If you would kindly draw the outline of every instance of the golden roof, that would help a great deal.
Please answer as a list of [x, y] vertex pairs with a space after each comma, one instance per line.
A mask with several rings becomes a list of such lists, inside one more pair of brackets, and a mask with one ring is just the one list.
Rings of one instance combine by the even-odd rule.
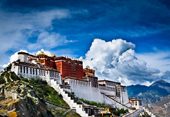
[[36, 55], [44, 55], [46, 54], [42, 51], [38, 54]]
[[54, 53], [52, 56], [51, 54], [51, 57], [55, 57]]

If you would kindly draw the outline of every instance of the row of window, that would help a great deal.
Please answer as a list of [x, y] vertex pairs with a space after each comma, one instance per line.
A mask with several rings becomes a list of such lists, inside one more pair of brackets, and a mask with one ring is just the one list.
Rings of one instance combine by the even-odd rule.
[[89, 83], [81, 81], [75, 80], [70, 80], [70, 83], [72, 83], [84, 85], [89, 85]]
[[[33, 68], [31, 68], [23, 66], [19, 66], [20, 73], [27, 73], [27, 75], [29, 71], [30, 74], [36, 75], [45, 76], [45, 70]], [[50, 71], [50, 77], [59, 77], [59, 76], [58, 72]], [[47, 73], [48, 75], [48, 70]]]
[[39, 75], [44, 76], [45, 76], [45, 70], [38, 69], [26, 67], [24, 66], [20, 66], [19, 70], [20, 68], [20, 73], [27, 73], [27, 75], [29, 71], [30, 74], [37, 75], [38, 75], [38, 71], [39, 73]]
[[58, 78], [59, 77], [59, 73], [58, 72], [50, 71], [50, 77], [57, 77]]

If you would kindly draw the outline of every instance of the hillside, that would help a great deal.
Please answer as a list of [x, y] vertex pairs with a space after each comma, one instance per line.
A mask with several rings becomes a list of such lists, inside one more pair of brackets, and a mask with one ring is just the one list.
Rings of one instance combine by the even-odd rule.
[[169, 111], [170, 113], [170, 95], [169, 95], [165, 97], [164, 97], [159, 101], [154, 104], [147, 104], [143, 106], [146, 108], [151, 112], [158, 117], [169, 117], [170, 115]]
[[153, 84], [148, 87], [147, 86], [139, 85], [135, 85], [127, 86], [127, 90], [129, 98], [130, 97], [135, 97], [139, 99], [142, 99], [143, 104], [152, 103], [158, 102], [159, 101], [164, 97], [169, 95], [170, 93], [170, 83], [166, 82], [162, 80], [160, 80], [153, 83]]
[[[1, 105], [0, 112], [0, 116], [5, 116], [14, 117], [19, 116], [30, 117], [34, 116], [35, 117], [60, 117], [64, 116], [64, 114], [69, 108], [68, 104], [63, 100], [61, 95], [57, 95], [59, 94], [45, 82], [40, 79], [33, 79], [33, 78], [29, 80], [27, 78], [19, 77], [13, 72], [6, 72], [0, 75], [0, 90], [1, 88], [0, 97], [0, 107]], [[63, 110], [59, 109], [59, 110], [46, 104], [45, 102], [48, 102], [55, 105], [59, 107], [66, 108]], [[79, 117], [79, 115], [74, 112], [67, 115], [65, 116], [68, 117], [74, 115], [75, 117]]]

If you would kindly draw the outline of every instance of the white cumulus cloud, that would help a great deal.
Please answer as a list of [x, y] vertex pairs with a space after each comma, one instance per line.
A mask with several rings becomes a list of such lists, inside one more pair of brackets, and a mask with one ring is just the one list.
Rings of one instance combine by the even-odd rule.
[[150, 67], [159, 68], [161, 71], [166, 72], [168, 70], [170, 70], [170, 51], [158, 51], [156, 52], [147, 53], [137, 54], [136, 56], [141, 59], [145, 60]]
[[94, 69], [96, 70], [96, 76], [98, 76], [100, 80], [101, 79], [106, 79], [116, 81], [121, 81], [121, 83], [125, 85], [136, 84], [143, 84], [148, 85], [153, 81], [158, 79], [166, 74], [162, 72], [158, 69], [154, 68], [150, 68], [145, 61], [137, 58], [135, 51], [135, 46], [133, 43], [120, 39], [118, 39], [107, 42], [103, 40], [99, 39], [94, 39], [91, 46], [89, 51], [86, 54], [85, 58], [80, 57], [80, 60], [84, 60], [83, 61], [84, 66], [89, 66]]

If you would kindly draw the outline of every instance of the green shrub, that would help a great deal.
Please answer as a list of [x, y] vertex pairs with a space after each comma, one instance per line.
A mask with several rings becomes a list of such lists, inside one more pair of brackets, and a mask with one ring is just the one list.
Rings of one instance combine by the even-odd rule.
[[13, 72], [11, 72], [11, 78], [16, 81], [16, 80], [20, 80], [20, 78]]
[[3, 76], [0, 76], [0, 84], [4, 84], [5, 82], [5, 80]]
[[32, 85], [36, 84], [35, 79], [34, 78], [30, 78], [29, 81]]
[[8, 82], [12, 82], [11, 81], [9, 77], [9, 73], [6, 73], [5, 76], [6, 77]]
[[85, 99], [84, 101], [86, 104], [90, 104], [90, 101], [89, 101]]
[[91, 100], [90, 105], [97, 106], [97, 103], [92, 101]]
[[97, 106], [100, 107], [105, 108], [107, 106], [101, 103], [97, 103]]
[[82, 98], [78, 99], [80, 100], [87, 104], [99, 107], [105, 108], [107, 106], [103, 104], [101, 103], [99, 103], [92, 101], [91, 102], [85, 99], [85, 100]]
[[78, 99], [84, 102], [84, 99], [82, 98]]
[[135, 107], [131, 107], [132, 110], [136, 110], [136, 108]]
[[46, 81], [42, 81], [42, 84], [47, 84], [47, 82]]
[[111, 114], [112, 113], [115, 115], [120, 116], [120, 115], [128, 112], [127, 108], [125, 111], [122, 107], [121, 109], [117, 108], [116, 110], [111, 110]]
[[6, 73], [5, 76], [7, 78], [9, 78], [9, 73]]
[[74, 100], [74, 102], [77, 102], [78, 101], [78, 97], [75, 97]]
[[42, 83], [42, 79], [40, 78], [36, 78], [35, 81], [35, 83], [39, 83], [38, 84]]
[[129, 112], [127, 108], [125, 111], [125, 113]]
[[21, 79], [26, 82], [28, 82], [28, 79], [21, 76]]
[[4, 76], [5, 74], [5, 72], [3, 72], [0, 76]]

